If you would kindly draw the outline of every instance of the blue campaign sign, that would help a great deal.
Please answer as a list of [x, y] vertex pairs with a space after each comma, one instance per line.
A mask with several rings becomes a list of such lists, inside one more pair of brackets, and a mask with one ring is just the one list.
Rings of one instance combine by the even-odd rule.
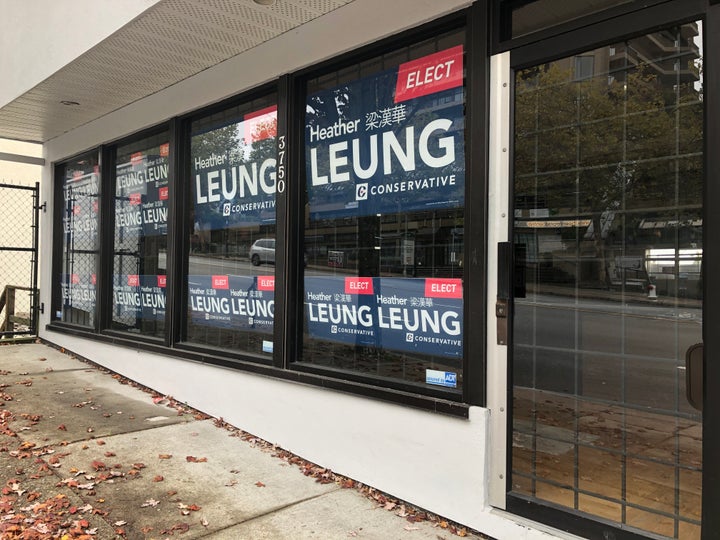
[[243, 115], [241, 121], [211, 130], [193, 133], [191, 139], [191, 163], [195, 226], [196, 232], [244, 226], [253, 226], [275, 223], [275, 198], [277, 174], [277, 106], [273, 106]]
[[135, 152], [127, 162], [118, 164], [116, 168], [115, 225], [115, 234], [117, 242], [134, 241], [143, 236], [166, 235], [167, 229], [169, 186], [169, 178], [168, 147], [167, 142], [151, 152]]
[[113, 320], [132, 326], [139, 320], [164, 320], [166, 311], [166, 275], [137, 275], [115, 274], [113, 278]]
[[189, 275], [188, 280], [188, 304], [192, 320], [195, 324], [239, 330], [251, 330], [272, 334], [274, 313], [274, 276], [197, 275]]
[[304, 303], [308, 333], [314, 338], [384, 349], [455, 358], [462, 357], [462, 285], [459, 279], [380, 278], [324, 276], [305, 278]]
[[403, 64], [396, 68], [310, 95], [307, 100], [305, 135], [307, 186], [311, 217], [317, 219], [463, 207], [464, 202], [465, 167], [464, 146], [464, 95], [462, 69], [463, 49], [459, 46]]

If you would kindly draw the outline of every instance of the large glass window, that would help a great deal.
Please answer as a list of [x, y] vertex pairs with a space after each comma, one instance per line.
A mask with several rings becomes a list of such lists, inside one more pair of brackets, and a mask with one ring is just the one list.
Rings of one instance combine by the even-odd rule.
[[99, 242], [99, 207], [101, 186], [97, 152], [92, 152], [59, 166], [57, 178], [60, 184], [61, 199], [57, 209], [60, 215], [60, 222], [56, 225], [61, 227], [59, 275], [55, 278], [60, 287], [56, 291], [54, 320], [92, 327], [95, 323], [96, 283]]
[[457, 30], [321, 76], [308, 82], [305, 123], [306, 199], [304, 253], [304, 315], [303, 364], [384, 378], [459, 393], [462, 387], [463, 331], [463, 256], [465, 167], [464, 144], [464, 33]]
[[168, 132], [164, 133], [122, 146], [117, 149], [115, 173], [115, 213], [113, 271], [113, 287], [111, 328], [163, 338], [165, 325], [168, 198], [171, 186], [168, 174]]
[[[700, 538], [702, 479], [702, 415], [685, 397], [685, 354], [690, 346], [703, 340], [702, 260], [703, 252], [704, 110], [702, 68], [702, 25], [692, 22], [518, 71], [515, 78], [514, 237], [526, 293], [514, 303], [512, 493], [520, 498], [552, 504], [627, 528], [674, 538]], [[592, 76], [577, 78], [577, 58], [594, 57]]]
[[186, 337], [187, 342], [271, 357], [273, 344], [276, 212], [275, 208], [277, 111], [276, 98], [273, 94], [193, 121], [191, 126], [189, 238]]

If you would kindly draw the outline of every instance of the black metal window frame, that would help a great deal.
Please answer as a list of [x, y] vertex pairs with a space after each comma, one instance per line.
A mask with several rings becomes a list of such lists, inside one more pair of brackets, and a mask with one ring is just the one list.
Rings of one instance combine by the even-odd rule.
[[[496, 31], [492, 42], [493, 54], [510, 50], [511, 71], [517, 70], [658, 30], [671, 25], [700, 20], [704, 22], [704, 84], [708, 98], [705, 102], [705, 178], [703, 219], [708, 238], [720, 229], [720, 215], [712, 207], [711, 202], [720, 200], [720, 186], [711, 178], [720, 168], [720, 153], [710, 151], [720, 140], [720, 109], [714, 96], [720, 96], [720, 56], [707, 52], [720, 50], [720, 7], [715, 0], [662, 0], [629, 4], [517, 39], [500, 42]], [[720, 525], [720, 514], [716, 510], [720, 499], [720, 463], [717, 459], [720, 446], [720, 396], [717, 391], [720, 386], [720, 365], [708, 360], [705, 364], [705, 388], [703, 414], [703, 482], [702, 539], [716, 538]], [[568, 532], [590, 538], [642, 539], [648, 536], [622, 529], [588, 516], [570, 513], [555, 507], [510, 495], [512, 462], [508, 453], [506, 477], [507, 485], [507, 510]], [[706, 358], [712, 358], [712, 351], [720, 351], [720, 334], [711, 330], [720, 326], [720, 288], [712, 286], [711, 279], [703, 282], [703, 338]], [[720, 264], [720, 251], [707, 241], [703, 265], [706, 273]], [[493, 29], [499, 29], [499, 0], [493, 0]], [[508, 358], [508, 388], [512, 388], [512, 360]], [[508, 233], [512, 239], [513, 226], [510, 222]], [[512, 425], [508, 424], [508, 434], [512, 433]], [[514, 129], [511, 112], [511, 134]], [[512, 422], [512, 414], [508, 414], [508, 422]], [[509, 438], [508, 449], [513, 446]]]
[[[369, 58], [389, 49], [407, 46], [452, 29], [466, 30], [466, 178], [466, 208], [474, 208], [465, 214], [467, 236], [465, 253], [464, 316], [466, 328], [485, 328], [485, 215], [487, 187], [487, 107], [489, 68], [486, 0], [479, 0], [470, 8], [361, 48], [305, 70], [283, 76], [277, 80], [97, 148], [101, 166], [102, 196], [100, 218], [102, 244], [98, 274], [98, 297], [94, 327], [81, 327], [52, 319], [47, 329], [161, 354], [254, 372], [456, 416], [468, 417], [470, 405], [485, 405], [485, 331], [465, 331], [463, 347], [465, 382], [461, 399], [433, 390], [367, 377], [357, 377], [325, 371], [296, 370], [291, 361], [299, 352], [303, 303], [297, 292], [302, 290], [302, 266], [300, 262], [303, 210], [302, 203], [305, 175], [300, 169], [304, 126], [304, 80], [310, 75]], [[276, 93], [278, 100], [278, 141], [284, 140], [288, 149], [285, 160], [286, 190], [276, 192], [276, 224], [279, 249], [276, 254], [276, 274], [275, 289], [274, 346], [272, 360], [236, 351], [221, 350], [184, 341], [184, 323], [187, 301], [184, 284], [188, 272], [189, 226], [186, 217], [190, 202], [190, 128], [192, 121], [271, 93]], [[112, 299], [112, 248], [114, 229], [112, 193], [117, 146], [170, 129], [170, 155], [169, 176], [173, 182], [169, 201], [166, 329], [164, 340], [109, 329], [109, 309]], [[54, 243], [53, 276], [60, 265], [61, 225], [57, 212], [54, 219]], [[59, 173], [72, 158], [55, 164], [55, 199], [62, 198]], [[53, 277], [53, 300], [60, 293]]]

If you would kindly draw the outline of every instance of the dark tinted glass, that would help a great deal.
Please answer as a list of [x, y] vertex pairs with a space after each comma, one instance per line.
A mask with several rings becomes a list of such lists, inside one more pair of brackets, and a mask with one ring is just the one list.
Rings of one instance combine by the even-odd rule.
[[454, 32], [321, 76], [308, 83], [305, 124], [306, 187], [304, 301], [305, 307], [302, 363], [458, 392], [462, 389], [463, 342], [462, 337], [465, 156], [464, 151], [464, 107], [463, 32]]
[[187, 287], [187, 306], [186, 339], [190, 342], [271, 357], [274, 308], [275, 248], [276, 215], [275, 208], [277, 111], [275, 95], [234, 107], [192, 122], [190, 165], [192, 184], [190, 190], [190, 227]]
[[92, 327], [95, 323], [96, 283], [99, 242], [99, 208], [101, 185], [97, 153], [90, 153], [61, 166], [62, 175], [59, 179], [62, 196], [61, 222], [62, 230], [60, 275], [56, 277], [60, 290], [61, 301], [54, 315], [56, 320]]
[[168, 134], [165, 132], [159, 135], [121, 146], [117, 150], [115, 174], [115, 225], [114, 230], [112, 328], [157, 337], [164, 336], [166, 295], [168, 204], [172, 183], [168, 176], [169, 154]]

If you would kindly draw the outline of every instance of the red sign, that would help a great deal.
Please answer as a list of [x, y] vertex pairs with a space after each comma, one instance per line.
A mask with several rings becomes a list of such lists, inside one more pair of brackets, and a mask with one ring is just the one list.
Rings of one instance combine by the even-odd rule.
[[463, 85], [463, 46], [459, 45], [400, 65], [398, 69], [398, 76], [395, 94], [395, 103], [399, 103], [407, 100], [457, 87]]
[[277, 106], [272, 106], [245, 115], [243, 121], [244, 137], [247, 144], [277, 136]]
[[80, 205], [74, 205], [73, 208], [73, 214], [76, 215], [80, 215], [81, 213], [81, 209]]
[[166, 286], [167, 280], [167, 276], [165, 275], [157, 275], [157, 286], [163, 288], [167, 287]]
[[131, 155], [131, 160], [130, 160], [132, 165], [135, 166], [141, 165], [143, 162], [144, 157], [142, 152], [136, 152]]
[[229, 289], [229, 280], [227, 275], [212, 275], [212, 289]]
[[141, 204], [142, 193], [130, 193], [129, 196], [129, 201], [131, 205], [137, 205]]
[[372, 278], [364, 277], [345, 277], [345, 294], [373, 294], [373, 282]]
[[97, 213], [98, 211], [98, 203], [97, 199], [93, 199], [92, 204], [92, 209], [94, 213]]
[[425, 280], [425, 297], [446, 298], [462, 298], [463, 294], [462, 287], [462, 280], [458, 279], [445, 279], [429, 278]]
[[169, 189], [166, 185], [165, 187], [160, 187], [158, 190], [158, 195], [160, 200], [167, 200], [169, 196]]
[[139, 286], [139, 275], [128, 275], [127, 278], [127, 285], [130, 286], [135, 287]]
[[169, 143], [165, 143], [161, 145], [160, 146], [160, 156], [163, 157], [168, 157], [169, 153]]
[[96, 274], [94, 273], [92, 274], [91, 275], [91, 283], [92, 285], [96, 285]]
[[77, 274], [72, 274], [71, 277], [71, 283], [74, 284], [79, 284], [80, 280], [79, 275]]
[[265, 291], [274, 291], [275, 277], [273, 276], [258, 276], [257, 281], [257, 286], [258, 290]]

